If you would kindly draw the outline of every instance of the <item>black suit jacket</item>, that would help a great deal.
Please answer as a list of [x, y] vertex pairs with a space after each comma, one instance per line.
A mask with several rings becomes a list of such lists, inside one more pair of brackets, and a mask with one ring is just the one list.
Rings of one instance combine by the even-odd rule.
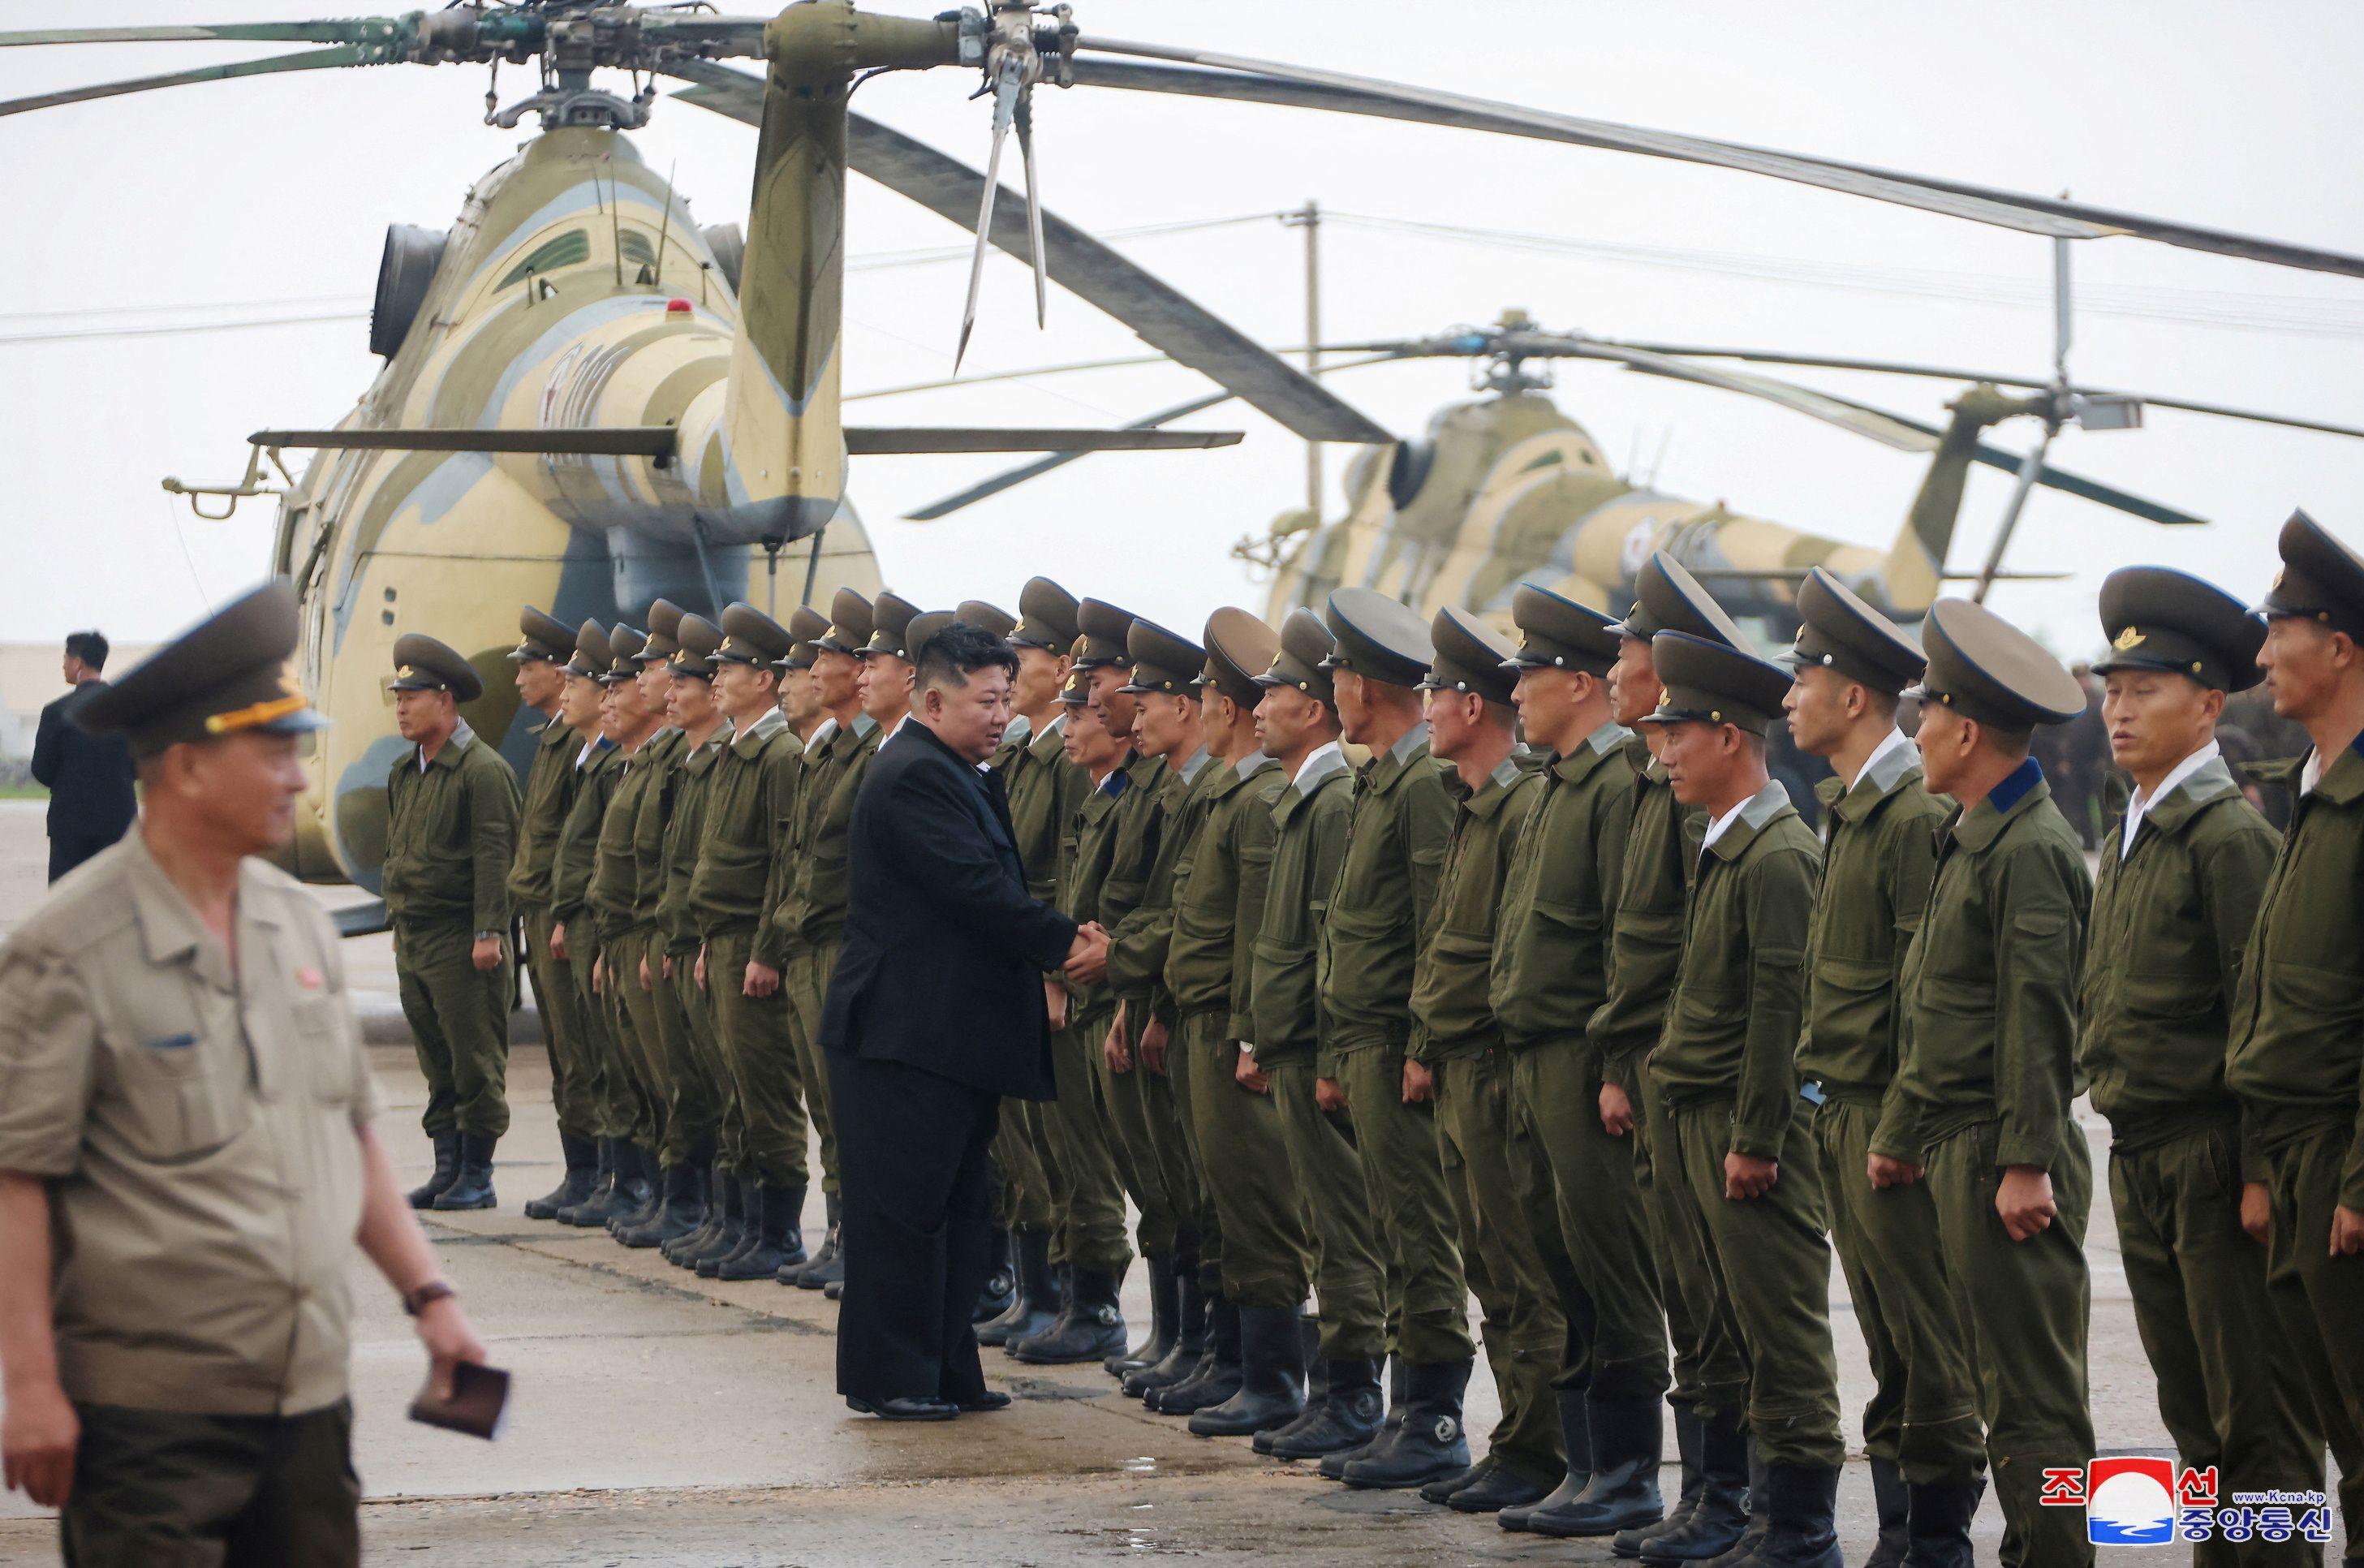
[[93, 736], [72, 722], [73, 710], [106, 686], [95, 679], [46, 705], [39, 715], [31, 766], [34, 778], [50, 791], [47, 818], [50, 836], [120, 837], [136, 815], [135, 768], [126, 742], [117, 735]]
[[907, 1064], [982, 1091], [1042, 1101], [1055, 1094], [1042, 974], [1063, 966], [1077, 928], [1076, 922], [1030, 897], [1000, 779], [965, 762], [914, 717], [875, 754], [856, 800], [849, 833], [850, 901], [842, 945], [821, 1019], [821, 1043], [831, 1052]]

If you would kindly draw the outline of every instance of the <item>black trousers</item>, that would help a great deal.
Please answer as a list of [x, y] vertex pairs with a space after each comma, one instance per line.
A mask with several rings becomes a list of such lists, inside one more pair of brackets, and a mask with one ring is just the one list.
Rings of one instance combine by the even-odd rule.
[[72, 1492], [61, 1518], [62, 1554], [68, 1568], [340, 1568], [360, 1562], [358, 1516], [361, 1486], [350, 1462], [351, 1406], [343, 1400], [323, 1409], [294, 1417], [209, 1416], [78, 1404], [81, 1430]]
[[93, 834], [86, 832], [53, 832], [50, 840], [48, 880], [54, 883], [84, 862], [119, 840], [121, 834]]
[[873, 1402], [901, 1397], [971, 1402], [986, 1392], [971, 1315], [988, 1269], [992, 1196], [988, 1153], [998, 1125], [999, 1097], [904, 1064], [858, 1058], [834, 1052], [828, 1058], [840, 1153], [842, 1212], [840, 1241], [845, 1273], [838, 1322], [838, 1389], [842, 1394]]

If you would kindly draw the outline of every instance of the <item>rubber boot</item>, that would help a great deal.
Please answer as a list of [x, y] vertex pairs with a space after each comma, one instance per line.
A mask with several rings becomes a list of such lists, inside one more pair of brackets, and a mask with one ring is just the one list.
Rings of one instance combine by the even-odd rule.
[[997, 1226], [989, 1231], [989, 1265], [987, 1274], [972, 1310], [971, 1324], [981, 1326], [996, 1320], [1010, 1310], [1016, 1300], [1017, 1282], [1012, 1258], [1011, 1234], [1009, 1230]]
[[1561, 1507], [1539, 1509], [1527, 1527], [1534, 1533], [1563, 1539], [1605, 1536], [1648, 1526], [1666, 1513], [1657, 1480], [1663, 1445], [1664, 1406], [1659, 1394], [1650, 1393], [1622, 1397], [1588, 1394], [1583, 1417], [1590, 1435], [1592, 1480], [1574, 1500]]
[[1767, 1540], [1772, 1525], [1772, 1493], [1767, 1478], [1767, 1466], [1754, 1439], [1746, 1440], [1748, 1487], [1748, 1517], [1739, 1539], [1724, 1552], [1706, 1560], [1710, 1568], [1749, 1568]]
[[492, 1209], [498, 1204], [493, 1183], [494, 1155], [498, 1137], [463, 1133], [459, 1137], [460, 1170], [454, 1181], [433, 1199], [431, 1208], [440, 1211]]
[[1749, 1563], [1752, 1568], [1844, 1568], [1843, 1556], [1834, 1533], [1835, 1497], [1839, 1478], [1838, 1467], [1777, 1462], [1764, 1466], [1764, 1482], [1769, 1496], [1769, 1526]]
[[1282, 1427], [1302, 1415], [1306, 1403], [1304, 1346], [1299, 1328], [1300, 1311], [1295, 1307], [1240, 1307], [1239, 1312], [1243, 1379], [1239, 1391], [1221, 1404], [1199, 1409], [1191, 1415], [1188, 1425], [1191, 1433], [1204, 1437], [1251, 1435]]
[[1907, 1554], [1903, 1561], [1906, 1568], [1975, 1568], [1977, 1559], [1970, 1533], [1986, 1485], [1984, 1479], [1965, 1483], [1908, 1484]]
[[1873, 1552], [1864, 1562], [1861, 1568], [1901, 1568], [1908, 1552], [1909, 1493], [1896, 1462], [1875, 1457], [1868, 1460], [1878, 1521], [1878, 1533]]
[[1169, 1346], [1155, 1362], [1126, 1372], [1121, 1384], [1125, 1394], [1143, 1399], [1150, 1392], [1179, 1383], [1194, 1372], [1207, 1351], [1210, 1304], [1195, 1272], [1174, 1278], [1170, 1310], [1174, 1322]]
[[1238, 1306], [1219, 1296], [1210, 1305], [1207, 1349], [1196, 1369], [1184, 1380], [1164, 1388], [1149, 1390], [1142, 1398], [1150, 1410], [1171, 1415], [1186, 1415], [1229, 1401], [1241, 1388], [1245, 1375], [1241, 1361], [1241, 1315]]
[[1490, 1453], [1486, 1470], [1452, 1490], [1444, 1499], [1445, 1506], [1456, 1512], [1474, 1514], [1495, 1513], [1506, 1508], [1533, 1507], [1553, 1493], [1563, 1477], [1535, 1474], [1507, 1462], [1496, 1461]]
[[597, 1140], [597, 1158], [595, 1180], [592, 1188], [582, 1202], [563, 1209], [554, 1216], [563, 1224], [579, 1227], [588, 1227], [604, 1223], [605, 1215], [612, 1210], [618, 1170], [619, 1140], [604, 1137]]
[[681, 1267], [692, 1266], [687, 1260], [709, 1244], [725, 1222], [725, 1193], [730, 1190], [730, 1182], [717, 1159], [705, 1165], [705, 1209], [698, 1226], [686, 1236], [663, 1245], [661, 1252], [668, 1261]]
[[1113, 1274], [1077, 1267], [1071, 1271], [1069, 1309], [1044, 1332], [1009, 1342], [1004, 1349], [1013, 1359], [1031, 1364], [1071, 1364], [1102, 1361], [1126, 1343], [1126, 1327], [1119, 1301], [1120, 1280]]
[[743, 1238], [745, 1186], [738, 1176], [718, 1165], [713, 1180], [717, 1190], [712, 1208], [718, 1219], [703, 1241], [694, 1248], [685, 1247], [675, 1260], [679, 1265], [695, 1272], [701, 1263], [719, 1259], [736, 1249]]
[[[834, 1193], [825, 1193], [826, 1228], [822, 1246], [806, 1263], [791, 1272], [784, 1281], [804, 1289], [821, 1290], [828, 1283], [840, 1249], [841, 1198]], [[842, 1278], [841, 1270], [836, 1271], [836, 1277]]]
[[1377, 1436], [1385, 1412], [1385, 1398], [1379, 1383], [1381, 1364], [1377, 1359], [1354, 1359], [1327, 1361], [1328, 1389], [1318, 1412], [1309, 1406], [1308, 1420], [1273, 1435], [1266, 1451], [1283, 1461], [1333, 1456], [1363, 1450]]
[[1301, 1314], [1299, 1320], [1301, 1361], [1307, 1370], [1305, 1406], [1294, 1419], [1279, 1427], [1258, 1430], [1252, 1439], [1252, 1447], [1254, 1452], [1269, 1455], [1274, 1451], [1273, 1445], [1283, 1438], [1295, 1435], [1319, 1422], [1326, 1412], [1329, 1383], [1329, 1363], [1320, 1355], [1320, 1319], [1312, 1314]]
[[664, 1193], [663, 1170], [654, 1152], [632, 1144], [632, 1183], [641, 1195], [637, 1203], [608, 1222], [608, 1229], [620, 1239], [622, 1231], [645, 1224], [653, 1217], [663, 1204]]
[[804, 1183], [759, 1183], [753, 1204], [754, 1224], [750, 1227], [755, 1237], [754, 1244], [719, 1262], [714, 1277], [720, 1281], [773, 1280], [783, 1266], [802, 1254], [801, 1233], [797, 1224], [807, 1190]]
[[1444, 1506], [1455, 1492], [1482, 1482], [1493, 1473], [1496, 1466], [1490, 1454], [1476, 1461], [1466, 1468], [1432, 1481], [1417, 1488], [1422, 1500], [1440, 1506]]
[[753, 1177], [740, 1176], [732, 1178], [739, 1190], [739, 1219], [735, 1231], [718, 1238], [716, 1249], [700, 1258], [696, 1265], [701, 1278], [716, 1278], [721, 1264], [761, 1243], [760, 1224], [760, 1182]]
[[1028, 1337], [1051, 1326], [1058, 1312], [1057, 1291], [1048, 1257], [1051, 1236], [1045, 1231], [1020, 1229], [1012, 1232], [1014, 1289], [1010, 1307], [1000, 1316], [976, 1329], [979, 1345], [996, 1347], [1006, 1345], [1011, 1338]]
[[1342, 1481], [1346, 1465], [1364, 1457], [1382, 1444], [1390, 1442], [1409, 1415], [1405, 1367], [1399, 1356], [1390, 1359], [1388, 1369], [1388, 1394], [1383, 1418], [1366, 1441], [1354, 1447], [1331, 1451], [1320, 1460], [1319, 1473], [1327, 1479]]
[[434, 1167], [425, 1183], [409, 1191], [406, 1200], [413, 1210], [429, 1209], [437, 1196], [452, 1185], [459, 1173], [459, 1133], [452, 1132], [433, 1135]]
[[1611, 1542], [1617, 1555], [1653, 1561], [1704, 1561], [1727, 1550], [1739, 1537], [1747, 1523], [1748, 1440], [1736, 1421], [1727, 1418], [1710, 1419], [1678, 1411], [1677, 1417], [1678, 1446], [1683, 1442], [1686, 1418], [1695, 1427], [1699, 1489], [1689, 1504], [1656, 1527], [1620, 1533]]
[[545, 1196], [529, 1201], [522, 1207], [526, 1218], [546, 1220], [554, 1218], [559, 1209], [578, 1204], [588, 1196], [597, 1173], [597, 1149], [596, 1140], [562, 1132], [561, 1140], [565, 1164], [565, 1174], [560, 1184]]
[[1538, 1512], [1558, 1514], [1567, 1509], [1589, 1484], [1592, 1464], [1590, 1428], [1585, 1390], [1556, 1390], [1555, 1401], [1567, 1461], [1566, 1476], [1549, 1495], [1530, 1506], [1501, 1508], [1497, 1515], [1497, 1524], [1507, 1531], [1526, 1532], [1533, 1516]]
[[611, 1230], [617, 1222], [636, 1215], [647, 1206], [653, 1197], [655, 1165], [653, 1159], [645, 1149], [629, 1140], [617, 1141], [615, 1192], [610, 1211], [599, 1223]]
[[1407, 1417], [1391, 1437], [1376, 1443], [1367, 1454], [1345, 1465], [1344, 1478], [1347, 1485], [1362, 1489], [1396, 1489], [1418, 1486], [1470, 1466], [1469, 1450], [1462, 1421], [1463, 1402], [1475, 1358], [1453, 1361], [1416, 1363], [1406, 1368]]
[[656, 1247], [696, 1229], [706, 1209], [705, 1175], [696, 1164], [685, 1163], [664, 1170], [662, 1194], [650, 1219], [639, 1226], [618, 1229], [617, 1238], [627, 1248], [637, 1249]]
[[[1149, 1333], [1141, 1346], [1108, 1358], [1103, 1365], [1110, 1374], [1123, 1382], [1129, 1375], [1158, 1365], [1173, 1353], [1178, 1334], [1178, 1291], [1177, 1259], [1173, 1253], [1145, 1257], [1151, 1297], [1152, 1321]], [[1127, 1391], [1138, 1394], [1146, 1388]]]

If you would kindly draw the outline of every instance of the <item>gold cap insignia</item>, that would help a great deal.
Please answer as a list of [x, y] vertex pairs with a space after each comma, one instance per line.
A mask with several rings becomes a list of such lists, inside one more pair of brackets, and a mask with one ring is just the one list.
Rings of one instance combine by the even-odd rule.
[[2280, 589], [2283, 583], [2285, 574], [2284, 569], [2278, 569], [2269, 587], [2273, 589]]
[[1657, 707], [1662, 708], [1671, 707], [1672, 701], [1671, 691], [1663, 690], [1657, 703]]
[[416, 678], [417, 672], [414, 666], [405, 665], [396, 669], [396, 678], [401, 679], [411, 679]]
[[2114, 640], [2113, 645], [2116, 650], [2122, 652], [2128, 651], [2141, 644], [2147, 640], [2145, 635], [2136, 626], [2129, 625], [2122, 631]]

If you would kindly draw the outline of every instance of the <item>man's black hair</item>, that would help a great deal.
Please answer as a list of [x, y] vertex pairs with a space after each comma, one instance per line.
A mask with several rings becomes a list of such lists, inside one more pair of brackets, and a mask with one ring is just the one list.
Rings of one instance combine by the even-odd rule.
[[109, 652], [109, 644], [104, 634], [95, 629], [69, 633], [64, 644], [65, 655], [78, 658], [95, 672], [102, 671]]
[[1009, 642], [980, 627], [955, 622], [934, 633], [916, 653], [914, 690], [922, 690], [932, 685], [965, 686], [971, 675], [987, 668], [998, 667], [1014, 679], [1019, 667], [1018, 655]]

